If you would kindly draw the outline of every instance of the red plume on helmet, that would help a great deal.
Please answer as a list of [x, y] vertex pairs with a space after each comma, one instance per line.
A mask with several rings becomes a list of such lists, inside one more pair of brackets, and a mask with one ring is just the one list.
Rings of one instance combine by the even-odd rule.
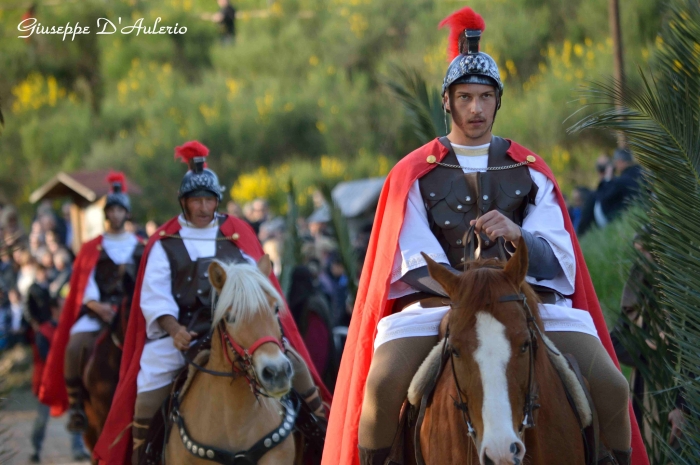
[[[195, 141], [189, 141], [182, 145], [175, 148], [175, 159], [179, 159], [190, 166], [190, 169], [193, 169], [193, 159], [199, 157], [207, 157], [209, 153], [209, 149], [204, 145], [198, 141], [194, 140]], [[206, 162], [203, 167], [206, 168]]]
[[[110, 186], [110, 193], [127, 193], [127, 188], [126, 179], [123, 172], [118, 172], [110, 171], [106, 179], [107, 182]], [[121, 187], [115, 189], [115, 184]]]
[[465, 30], [478, 30], [483, 32], [486, 26], [482, 17], [469, 7], [465, 7], [448, 16], [439, 23], [439, 28], [447, 26], [451, 29], [448, 40], [448, 55], [450, 62], [461, 53], [460, 46], [460, 39], [463, 35]]

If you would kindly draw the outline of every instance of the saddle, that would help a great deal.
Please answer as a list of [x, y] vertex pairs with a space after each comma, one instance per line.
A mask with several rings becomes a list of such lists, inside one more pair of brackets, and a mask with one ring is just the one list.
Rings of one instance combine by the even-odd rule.
[[[425, 465], [420, 442], [420, 433], [427, 407], [431, 403], [433, 394], [440, 378], [446, 368], [451, 369], [448, 363], [450, 354], [442, 352], [443, 342], [442, 340], [431, 351], [417, 372], [412, 382], [400, 413], [399, 429], [388, 459], [387, 465]], [[576, 360], [567, 353], [552, 360], [564, 388], [568, 402], [578, 422], [584, 444], [586, 465], [597, 465], [599, 456], [599, 427], [596, 413], [585, 379], [581, 373]], [[550, 358], [556, 358], [556, 355], [550, 354]]]

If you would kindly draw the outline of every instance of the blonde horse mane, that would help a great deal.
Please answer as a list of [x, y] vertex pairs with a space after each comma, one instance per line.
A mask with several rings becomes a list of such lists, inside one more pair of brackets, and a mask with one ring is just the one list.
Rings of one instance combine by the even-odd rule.
[[213, 288], [215, 307], [213, 311], [212, 328], [214, 328], [225, 318], [228, 323], [244, 322], [251, 319], [254, 315], [260, 312], [269, 312], [269, 316], [274, 316], [274, 308], [269, 305], [269, 296], [275, 300], [281, 312], [284, 308], [284, 300], [268, 278], [262, 274], [256, 266], [246, 263], [235, 263], [227, 264], [217, 261], [226, 273], [226, 280], [217, 298], [215, 290]]

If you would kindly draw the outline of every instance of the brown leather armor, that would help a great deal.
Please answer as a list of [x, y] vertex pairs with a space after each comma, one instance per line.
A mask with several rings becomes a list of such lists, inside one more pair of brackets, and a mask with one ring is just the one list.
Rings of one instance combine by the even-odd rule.
[[128, 296], [129, 300], [133, 295], [138, 269], [144, 250], [144, 245], [140, 240], [134, 250], [131, 263], [119, 265], [115, 264], [103, 248], [102, 249], [94, 270], [94, 274], [95, 282], [99, 290], [101, 302], [105, 302], [120, 306], [123, 298]]
[[[529, 203], [534, 203], [538, 188], [531, 178], [527, 166], [466, 174], [461, 169], [449, 168], [438, 165], [419, 180], [420, 191], [427, 211], [430, 227], [446, 254], [451, 265], [458, 268], [466, 257], [464, 240], [471, 221], [492, 210], [497, 210], [518, 225], [522, 225], [525, 209]], [[497, 137], [493, 137], [489, 148], [488, 167], [508, 166], [517, 163], [506, 153], [510, 145], [507, 140]], [[501, 242], [493, 242], [482, 234], [480, 257], [491, 258], [497, 257], [503, 253]], [[450, 142], [445, 136], [440, 141], [450, 152], [441, 162], [452, 165], [460, 165]], [[476, 182], [469, 182], [469, 177]]]
[[[211, 324], [211, 285], [209, 281], [208, 270], [209, 264], [215, 259], [227, 262], [246, 262], [239, 249], [232, 241], [225, 238], [219, 229], [217, 236], [216, 247], [216, 256], [200, 258], [192, 262], [182, 239], [173, 237], [161, 239], [161, 243], [170, 263], [172, 282], [172, 292], [179, 309], [178, 323], [199, 334], [206, 334]], [[219, 221], [220, 225], [226, 217], [224, 217]]]

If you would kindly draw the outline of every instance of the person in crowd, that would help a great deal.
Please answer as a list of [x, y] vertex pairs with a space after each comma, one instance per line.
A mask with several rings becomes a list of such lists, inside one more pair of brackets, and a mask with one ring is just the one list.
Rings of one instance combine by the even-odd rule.
[[235, 26], [236, 14], [236, 10], [229, 0], [217, 0], [219, 11], [213, 14], [203, 14], [202, 18], [219, 24], [222, 29], [222, 43], [229, 43], [234, 41], [236, 32]]
[[53, 257], [56, 272], [55, 276], [51, 282], [49, 289], [52, 297], [58, 297], [65, 285], [69, 282], [72, 272], [72, 263], [71, 256], [65, 248], [61, 248]]
[[17, 211], [15, 207], [9, 205], [5, 205], [0, 213], [0, 227], [3, 231], [3, 236], [4, 244], [8, 247], [12, 247], [26, 240], [25, 233], [20, 224]]
[[149, 237], [150, 237], [156, 232], [158, 228], [158, 224], [154, 221], [153, 220], [149, 220], [146, 224], [145, 226], [145, 230], [148, 238]]
[[287, 301], [300, 333], [303, 338], [316, 369], [328, 388], [332, 391], [336, 373], [332, 365], [335, 359], [332, 331], [332, 315], [327, 299], [318, 288], [311, 270], [306, 266], [301, 265], [293, 268], [290, 287], [287, 296]]
[[[611, 221], [618, 217], [621, 212], [628, 207], [630, 200], [638, 193], [642, 177], [642, 168], [634, 162], [631, 152], [627, 149], [617, 148], [614, 153], [612, 167], [608, 167], [603, 180], [596, 191], [596, 202], [594, 206], [594, 215], [596, 222], [600, 227], [604, 227]], [[613, 176], [614, 172], [618, 176]]]
[[16, 285], [17, 289], [18, 289], [23, 300], [26, 298], [29, 288], [35, 280], [36, 268], [36, 262], [27, 248], [18, 248], [16, 252], [13, 255], [18, 269]]
[[605, 178], [612, 169], [612, 163], [609, 156], [605, 154], [601, 154], [596, 160], [595, 167], [598, 178], [598, 183], [596, 187], [596, 191], [591, 192], [583, 206], [581, 212], [581, 218], [576, 232], [580, 237], [591, 228], [589, 227], [596, 225], [594, 214], [594, 209], [596, 201], [596, 193], [597, 189], [605, 179]]
[[347, 311], [346, 306], [348, 295], [348, 278], [342, 258], [337, 251], [330, 254], [325, 270], [326, 274], [330, 279], [332, 287], [332, 320], [333, 326], [348, 326], [350, 322], [350, 316]]
[[268, 220], [269, 214], [269, 205], [266, 199], [258, 198], [252, 201], [246, 214], [246, 219], [256, 233], [259, 234], [261, 225]]
[[242, 209], [238, 203], [233, 200], [229, 200], [227, 203], [226, 207], [227, 213], [229, 216], [233, 216], [237, 218], [244, 218], [243, 210]]
[[584, 186], [578, 186], [573, 189], [568, 208], [568, 212], [575, 230], [577, 231], [581, 222], [583, 209], [591, 193], [590, 189]]

